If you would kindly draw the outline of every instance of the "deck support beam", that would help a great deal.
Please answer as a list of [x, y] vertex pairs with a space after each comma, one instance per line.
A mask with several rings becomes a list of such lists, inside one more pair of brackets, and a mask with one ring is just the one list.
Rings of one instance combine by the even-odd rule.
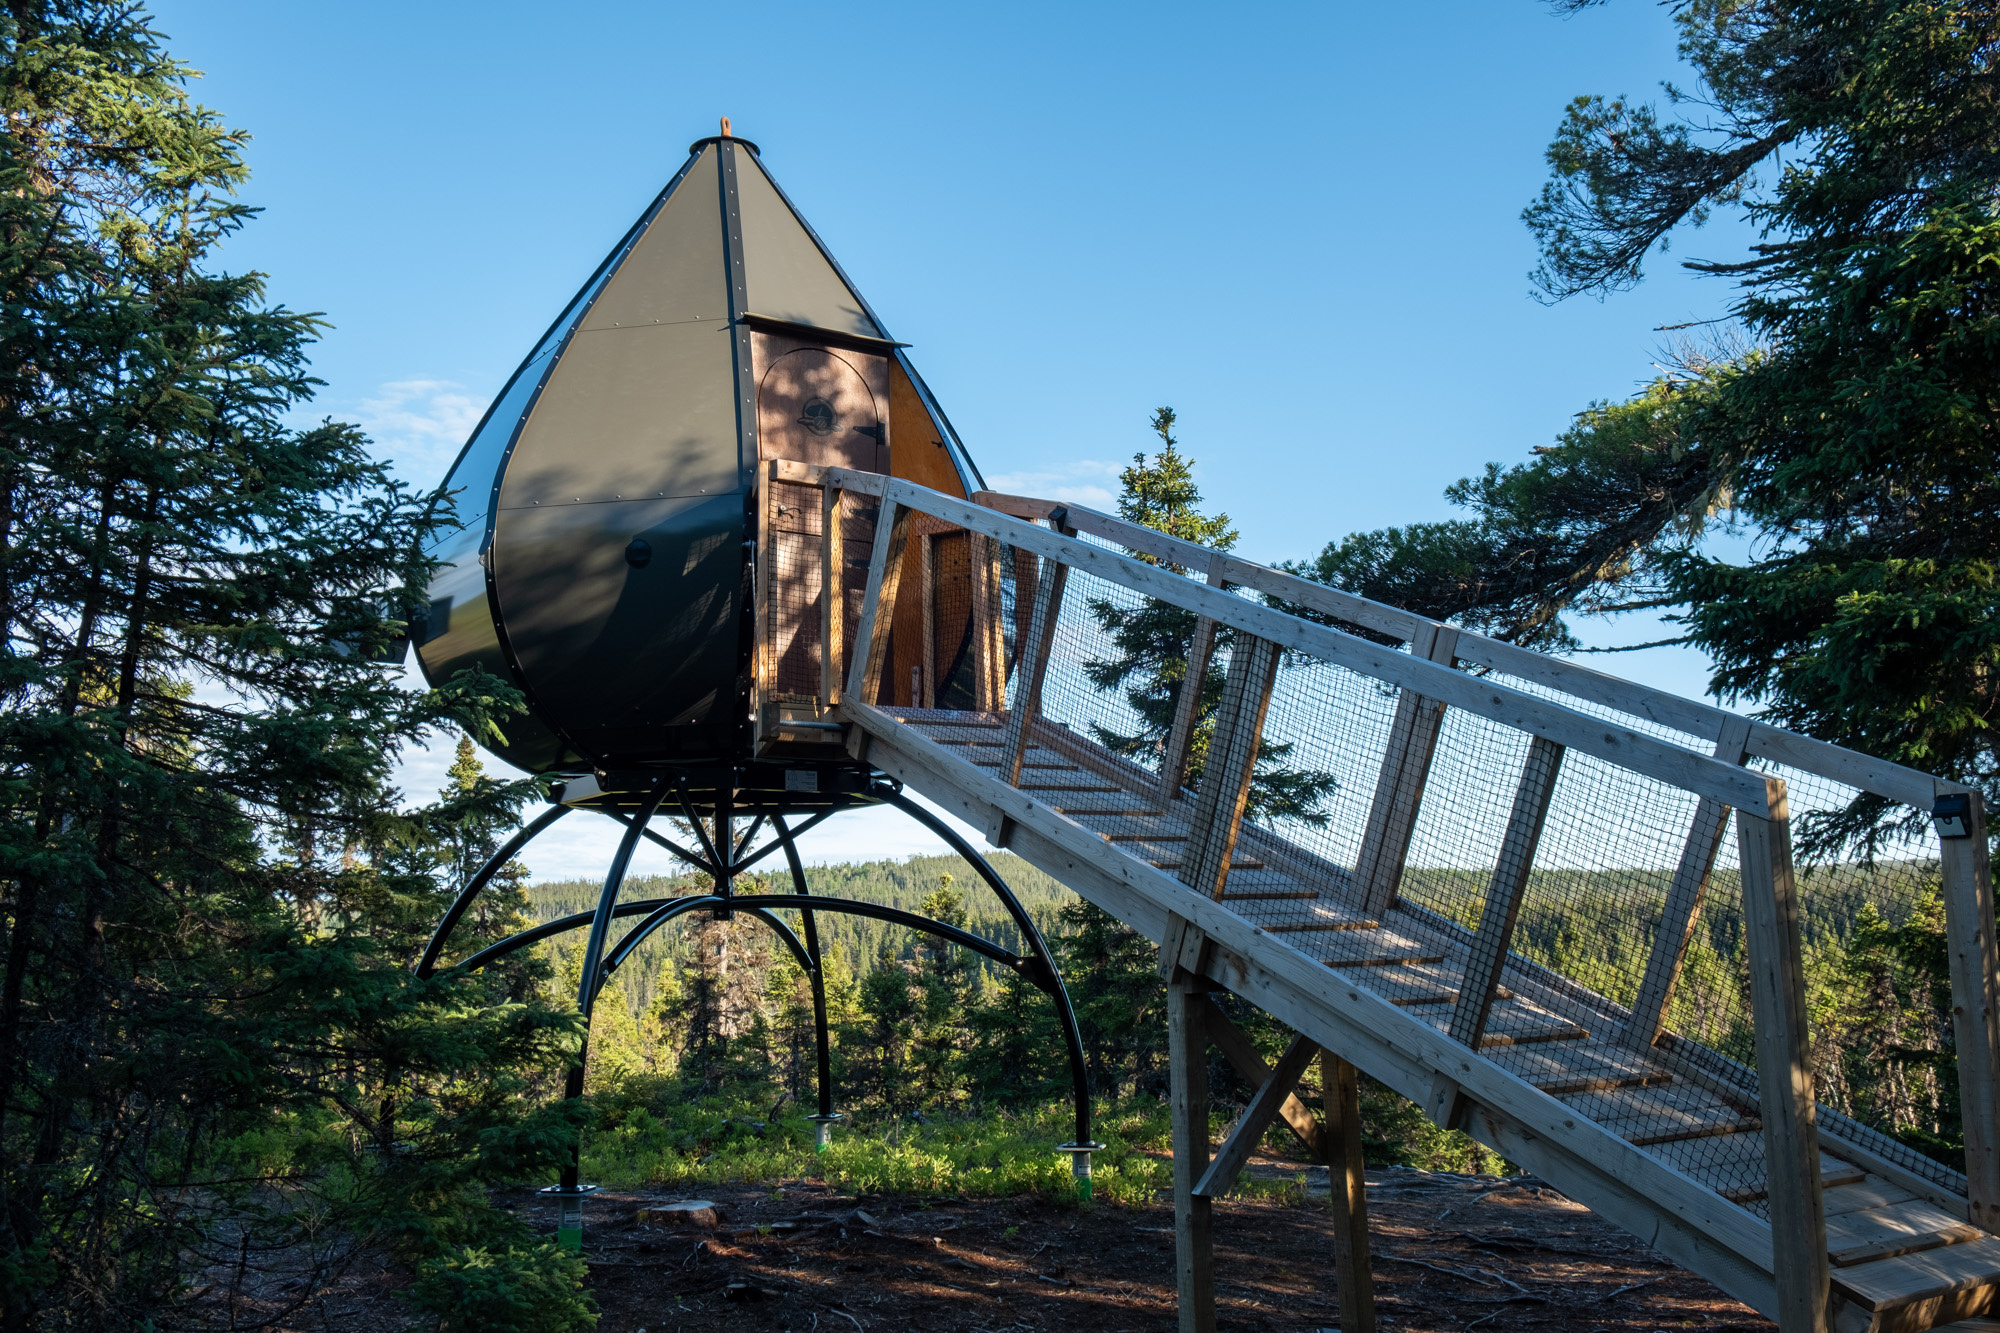
[[1197, 1184], [1207, 1169], [1209, 1156], [1207, 1050], [1204, 1017], [1210, 1007], [1206, 998], [1207, 982], [1200, 977], [1179, 968], [1167, 985], [1177, 1288], [1179, 1301], [1178, 1333], [1216, 1333], [1211, 1201], [1196, 1193]]
[[1358, 1094], [1358, 1069], [1329, 1051], [1321, 1050], [1321, 1075], [1326, 1125], [1324, 1157], [1329, 1169], [1330, 1204], [1333, 1214], [1333, 1239], [1342, 1333], [1376, 1333], [1365, 1187], [1365, 1168]]
[[[1356, 865], [1355, 882], [1359, 890], [1359, 907], [1366, 915], [1377, 916], [1394, 906], [1446, 705], [1406, 689], [1400, 693]], [[1448, 666], [1454, 665], [1458, 631], [1450, 626], [1420, 625], [1411, 643], [1412, 654]]]
[[1738, 836], [1760, 1102], [1777, 1302], [1770, 1314], [1783, 1333], [1825, 1333], [1829, 1311], [1830, 1283], [1815, 1097], [1812, 1077], [1798, 898], [1793, 874], [1785, 784], [1777, 778], [1768, 779], [1769, 819], [1738, 811]]
[[1972, 790], [1966, 820], [1968, 837], [1940, 839], [1955, 1038], [1963, 1115], [1970, 1222], [1989, 1231], [2000, 1231], [2000, 1089], [2000, 997], [1996, 997], [1996, 978], [2000, 973], [1995, 943], [1995, 904], [1982, 795]]
[[[1662, 1032], [1687, 949], [1698, 924], [1715, 861], [1728, 826], [1729, 808], [1706, 796], [1700, 799], [1664, 904], [1661, 923], [1623, 1034], [1626, 1043], [1640, 1050], [1651, 1048]], [[1739, 765], [1745, 758], [1750, 726], [1748, 718], [1731, 718], [1723, 723], [1714, 752], [1716, 759]]]
[[841, 526], [843, 492], [829, 483], [822, 488], [821, 562], [822, 566], [821, 627], [821, 689], [823, 709], [829, 710], [838, 703], [842, 690], [846, 620], [845, 581], [845, 559]]

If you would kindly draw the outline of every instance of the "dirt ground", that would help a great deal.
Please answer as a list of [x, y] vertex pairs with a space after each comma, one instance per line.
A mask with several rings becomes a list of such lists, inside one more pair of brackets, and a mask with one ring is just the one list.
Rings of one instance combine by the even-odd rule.
[[[590, 1198], [586, 1213], [586, 1251], [605, 1333], [732, 1330], [808, 1333], [1089, 1329], [1093, 1333], [1171, 1330], [1176, 1326], [1171, 1207], [1073, 1209], [1035, 1201], [855, 1197], [796, 1183], [711, 1189], [699, 1195], [720, 1206], [716, 1229], [637, 1225], [637, 1209], [693, 1195], [605, 1191]], [[1651, 1333], [1654, 1329], [1772, 1330], [1775, 1326], [1538, 1182], [1391, 1169], [1368, 1174], [1377, 1309], [1382, 1327], [1419, 1333], [1517, 1329]], [[1214, 1207], [1218, 1320], [1221, 1330], [1333, 1330], [1339, 1326], [1323, 1168], [1315, 1173], [1316, 1197], [1301, 1203], [1232, 1199]], [[386, 1271], [358, 1272], [318, 1300], [296, 1329], [363, 1331], [407, 1326], [407, 1310], [392, 1299], [396, 1280]], [[529, 1191], [505, 1199], [541, 1231], [554, 1231], [554, 1210]], [[1256, 1173], [1294, 1177], [1301, 1168], [1268, 1162]]]

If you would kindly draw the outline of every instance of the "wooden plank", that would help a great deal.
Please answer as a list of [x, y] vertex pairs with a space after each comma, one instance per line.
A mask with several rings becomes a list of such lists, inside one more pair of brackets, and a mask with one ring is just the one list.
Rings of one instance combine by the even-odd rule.
[[[1958, 1294], [1990, 1299], [1990, 1290], [2000, 1279], [2000, 1239], [1989, 1236], [1982, 1239], [1841, 1269], [1830, 1276], [1843, 1295], [1874, 1312], [1897, 1311], [1916, 1306], [1912, 1312], [1934, 1318], [1933, 1309], [1952, 1318], [1983, 1312], [1973, 1305], [1940, 1301], [1942, 1297]], [[1913, 1319], [1907, 1322], [1886, 1322], [1888, 1328], [1930, 1327]]]
[[2000, 1231], [2000, 999], [1996, 999], [1996, 976], [2000, 976], [2000, 957], [1994, 944], [1995, 905], [1982, 796], [1969, 791], [1968, 838], [1939, 839], [1953, 1005], [1953, 1021], [1964, 1132], [1969, 1221], [1990, 1231]]
[[1769, 1227], [1667, 1165], [1623, 1142], [1505, 1069], [1467, 1050], [1433, 1027], [1242, 920], [1236, 913], [1115, 850], [1087, 829], [980, 773], [881, 710], [849, 700], [840, 707], [841, 718], [874, 739], [869, 761], [975, 825], [995, 811], [1017, 822], [1016, 853], [1141, 932], [1158, 937], [1171, 911], [1198, 925], [1216, 946], [1208, 975], [1303, 1034], [1328, 1047], [1406, 1096], [1424, 1097], [1431, 1070], [1448, 1070], [1480, 1105], [1481, 1133], [1493, 1130], [1505, 1143], [1484, 1140], [1511, 1160], [1569, 1173], [1563, 1188], [1588, 1206], [1609, 1209], [1655, 1237], [1654, 1244], [1760, 1309], [1773, 1303], [1768, 1280], [1772, 1250]]
[[888, 652], [891, 622], [900, 584], [904, 553], [912, 525], [914, 512], [885, 497], [877, 527], [853, 653], [853, 659], [846, 692], [853, 700], [872, 703], [881, 687], [881, 674]]
[[1236, 1179], [1274, 1121], [1278, 1118], [1281, 1106], [1288, 1100], [1296, 1100], [1294, 1093], [1299, 1080], [1321, 1048], [1303, 1036], [1294, 1038], [1214, 1155], [1194, 1189], [1195, 1194], [1210, 1198], [1225, 1196], [1233, 1189]]
[[1981, 1238], [1988, 1233], [1924, 1201], [1913, 1200], [1828, 1216], [1827, 1231], [1830, 1264], [1845, 1267]]
[[1474, 936], [1458, 998], [1448, 1032], [1455, 1040], [1475, 1049], [1483, 1037], [1505, 963], [1563, 757], [1563, 747], [1538, 736], [1531, 742], [1485, 899], [1480, 926]]
[[1861, 1182], [1838, 1186], [1828, 1186], [1825, 1192], [1825, 1211], [1831, 1236], [1835, 1218], [1848, 1212], [1861, 1211], [1912, 1201], [1913, 1196], [1893, 1183], [1874, 1176], [1867, 1176]]
[[[1661, 922], [1629, 1018], [1622, 1031], [1624, 1041], [1636, 1047], [1650, 1048], [1659, 1037], [1685, 955], [1698, 923], [1715, 860], [1727, 828], [1729, 809], [1708, 797], [1700, 800], [1664, 903]], [[1714, 753], [1719, 761], [1741, 764], [1750, 726], [1748, 719], [1733, 718], [1722, 725]]]
[[886, 488], [901, 503], [912, 504], [946, 521], [993, 535], [1017, 547], [1061, 561], [1122, 586], [1208, 616], [1249, 634], [1419, 693], [1610, 762], [1760, 816], [1767, 814], [1765, 783], [1755, 775], [1624, 726], [1337, 631], [1201, 585], [1180, 576], [1102, 548], [1062, 537], [995, 511], [891, 479]]
[[829, 485], [822, 490], [821, 564], [822, 568], [821, 613], [821, 688], [823, 708], [832, 708], [842, 694], [846, 603], [843, 540], [841, 530], [843, 492]]
[[1167, 986], [1176, 1260], [1180, 1333], [1215, 1333], [1211, 1202], [1195, 1190], [1209, 1162], [1207, 1050], [1203, 1016], [1210, 1009], [1199, 979], [1178, 974]]
[[[1211, 618], [1198, 616], [1190, 640], [1181, 692], [1176, 702], [1175, 716], [1163, 744], [1159, 778], [1159, 799], [1163, 809], [1181, 798], [1192, 739], [1199, 719], [1201, 696], [1216, 640], [1216, 623]], [[1206, 575], [1210, 586], [1221, 586], [1216, 570], [1220, 560], [1210, 560]]]
[[1365, 1168], [1356, 1067], [1328, 1051], [1321, 1051], [1321, 1072], [1326, 1128], [1326, 1160], [1329, 1170], [1330, 1202], [1333, 1214], [1333, 1243], [1342, 1333], [1374, 1333], [1377, 1327], [1374, 1310], [1365, 1187]]
[[[1254, 1088], [1261, 1088], [1271, 1076], [1272, 1070], [1255, 1048], [1249, 1037], [1224, 1014], [1212, 1006], [1205, 1019], [1209, 1039], [1242, 1078]], [[1292, 1093], [1282, 1100], [1278, 1112], [1310, 1154], [1323, 1157], [1327, 1149], [1321, 1125], [1296, 1095]]]
[[1772, 1315], [1782, 1333], [1820, 1333], [1827, 1323], [1829, 1282], [1824, 1213], [1797, 893], [1793, 875], [1785, 787], [1780, 779], [1770, 779], [1769, 819], [1738, 811], [1738, 837], [1760, 1103], [1764, 1125], [1766, 1186], [1770, 1208], [1779, 1309]]
[[[1445, 710], [1445, 705], [1406, 689], [1400, 692], [1353, 874], [1363, 909], [1376, 915], [1394, 906]], [[1447, 627], [1420, 627], [1412, 641], [1412, 653], [1450, 668], [1455, 661], [1458, 630]]]
[[1281, 655], [1275, 643], [1241, 634], [1236, 642], [1190, 825], [1190, 845], [1181, 868], [1183, 881], [1203, 895], [1218, 901], [1225, 887], [1256, 764], [1262, 729], [1274, 685]]

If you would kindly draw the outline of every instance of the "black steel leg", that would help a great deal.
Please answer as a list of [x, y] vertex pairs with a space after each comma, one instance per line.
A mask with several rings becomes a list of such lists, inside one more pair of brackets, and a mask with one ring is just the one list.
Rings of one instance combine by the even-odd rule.
[[[817, 1146], [825, 1149], [832, 1122], [838, 1119], [832, 1108], [832, 1084], [830, 1064], [830, 1036], [825, 997], [823, 966], [814, 916], [810, 909], [801, 909], [801, 917], [805, 946], [813, 961], [810, 976], [813, 997], [817, 1062], [818, 1113], [815, 1118]], [[772, 817], [773, 826], [782, 843], [796, 891], [802, 897], [811, 895], [792, 833], [780, 815]]]
[[420, 977], [428, 977], [434, 973], [437, 960], [455, 926], [493, 877], [536, 836], [569, 812], [569, 806], [553, 805], [511, 837], [466, 883], [440, 922], [413, 971]]
[[[583, 1019], [585, 1036], [576, 1061], [565, 1078], [565, 1100], [579, 1100], [584, 1090], [589, 1025], [597, 992], [605, 944], [618, 905], [616, 901], [641, 834], [666, 794], [664, 787], [654, 792], [625, 831], [609, 871], [592, 922], [581, 969], [577, 1005]], [[555, 1190], [560, 1203], [558, 1242], [568, 1249], [581, 1250], [581, 1200], [587, 1189], [580, 1185], [580, 1138]]]
[[983, 856], [946, 823], [893, 787], [877, 783], [875, 794], [903, 811], [945, 841], [992, 888], [1023, 935], [1024, 943], [1041, 965], [1040, 984], [1054, 1002], [1064, 1033], [1073, 1079], [1075, 1140], [1061, 1147], [1071, 1153], [1081, 1196], [1087, 1200], [1090, 1196], [1090, 1152], [1102, 1147], [1091, 1138], [1091, 1093], [1087, 1063], [1076, 1015], [1049, 948], [1033, 921], [1008, 886]]

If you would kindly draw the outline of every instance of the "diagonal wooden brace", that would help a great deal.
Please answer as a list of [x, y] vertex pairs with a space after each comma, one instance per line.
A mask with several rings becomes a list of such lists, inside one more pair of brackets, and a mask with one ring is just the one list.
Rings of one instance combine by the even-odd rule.
[[[1206, 1019], [1209, 1037], [1239, 1075], [1254, 1088], [1263, 1089], [1272, 1077], [1272, 1070], [1259, 1054], [1248, 1036], [1212, 1004]], [[1327, 1150], [1325, 1134], [1320, 1122], [1294, 1093], [1287, 1091], [1277, 1111], [1310, 1153], [1323, 1160]]]
[[1278, 1117], [1282, 1104], [1291, 1097], [1300, 1077], [1320, 1051], [1317, 1044], [1300, 1035], [1294, 1039], [1213, 1158], [1207, 1170], [1193, 1190], [1195, 1196], [1213, 1198], [1228, 1192], [1272, 1122]]

